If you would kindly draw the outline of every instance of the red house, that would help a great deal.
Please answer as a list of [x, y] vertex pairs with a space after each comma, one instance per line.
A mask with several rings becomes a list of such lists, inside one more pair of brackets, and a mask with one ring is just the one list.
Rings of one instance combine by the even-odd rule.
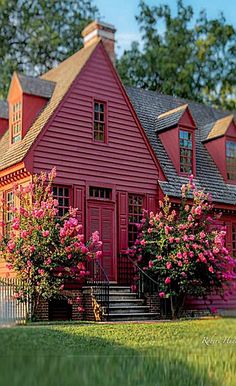
[[[124, 257], [120, 256], [136, 238], [136, 224], [141, 219], [142, 208], [155, 211], [160, 197], [167, 193], [174, 203], [178, 204], [181, 185], [187, 180], [187, 176], [192, 173], [198, 186], [212, 192], [215, 207], [223, 212], [222, 220], [227, 226], [227, 246], [236, 255], [236, 125], [234, 116], [201, 104], [136, 88], [125, 88], [120, 79], [114, 66], [115, 29], [112, 25], [95, 21], [83, 30], [84, 47], [59, 65], [38, 78], [34, 78], [14, 73], [8, 95], [8, 102], [0, 100], [0, 193], [9, 206], [13, 201], [12, 187], [16, 180], [23, 184], [31, 180], [32, 175], [43, 170], [48, 172], [54, 165], [58, 170], [53, 194], [59, 201], [60, 214], [65, 213], [69, 206], [78, 207], [80, 218], [88, 238], [94, 230], [99, 230], [103, 243], [103, 267], [109, 277], [111, 291], [115, 292], [115, 285], [124, 284]], [[232, 295], [228, 303], [214, 298], [222, 310], [236, 309], [236, 296]], [[4, 219], [6, 226], [11, 217], [10, 209], [5, 211]], [[202, 301], [191, 303], [194, 309], [205, 307]], [[6, 275], [5, 265], [1, 262], [0, 275]], [[144, 303], [134, 303], [139, 307], [148, 308]], [[127, 298], [135, 300], [132, 293]]]

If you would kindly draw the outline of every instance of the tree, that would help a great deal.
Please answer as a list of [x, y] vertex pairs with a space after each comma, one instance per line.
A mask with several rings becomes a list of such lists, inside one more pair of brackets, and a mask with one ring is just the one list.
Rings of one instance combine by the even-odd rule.
[[98, 16], [98, 12], [97, 7], [92, 4], [92, 0], [0, 0], [0, 82], [1, 86], [0, 91], [0, 97], [6, 97], [9, 84], [13, 71], [25, 72], [28, 75], [32, 75], [37, 76], [51, 68], [81, 48], [82, 44], [81, 32], [86, 25], [93, 19]]
[[[182, 186], [182, 198], [179, 212], [172, 210], [169, 198], [165, 197], [164, 202], [160, 201], [160, 211], [156, 213], [145, 213], [142, 222], [139, 226], [140, 233], [134, 247], [127, 251], [132, 258], [136, 257], [139, 265], [159, 284], [159, 297], [171, 299], [172, 318], [179, 316], [187, 295], [191, 295], [197, 297], [201, 296], [205, 297], [214, 291], [218, 291], [222, 296], [226, 296], [225, 289], [235, 277], [236, 260], [231, 258], [228, 251], [225, 247], [225, 228], [215, 224], [220, 219], [210, 217], [213, 207], [209, 200], [209, 195], [196, 189], [191, 177], [189, 184]], [[188, 203], [192, 196], [192, 204]]]
[[[13, 217], [11, 223], [10, 232], [7, 236], [2, 238], [0, 246], [1, 256], [7, 261], [7, 267], [16, 274], [20, 281], [15, 297], [20, 301], [31, 300], [31, 318], [34, 320], [41, 299], [48, 300], [60, 296], [65, 282], [72, 279], [76, 279], [79, 283], [83, 283], [85, 279], [90, 274], [86, 267], [86, 263], [101, 256], [101, 243], [97, 232], [94, 232], [89, 242], [85, 243], [82, 231], [82, 225], [78, 223], [76, 215], [76, 209], [70, 208], [69, 213], [61, 219], [57, 217], [58, 211], [58, 202], [53, 197], [51, 188], [55, 174], [54, 168], [48, 176], [44, 173], [33, 176], [33, 183], [25, 187], [16, 185], [14, 189], [14, 194], [19, 200], [20, 206], [12, 207]], [[82, 311], [80, 300], [78, 302], [78, 310]]]
[[218, 19], [208, 19], [206, 12], [202, 11], [194, 23], [193, 7], [184, 5], [182, 0], [177, 0], [177, 15], [173, 16], [169, 5], [149, 6], [142, 0], [139, 5], [140, 13], [136, 18], [140, 27], [143, 44], [142, 50], [137, 42], [133, 43], [130, 50], [125, 51], [117, 64], [118, 70], [125, 84], [144, 88], [201, 102], [210, 103], [215, 106], [230, 109], [236, 109], [236, 69], [235, 65], [236, 51], [236, 29], [231, 25], [227, 23], [222, 13]]

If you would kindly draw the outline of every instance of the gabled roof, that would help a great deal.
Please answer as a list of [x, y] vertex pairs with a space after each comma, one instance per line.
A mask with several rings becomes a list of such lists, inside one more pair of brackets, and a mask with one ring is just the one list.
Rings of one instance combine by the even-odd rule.
[[208, 128], [209, 132], [206, 138], [206, 140], [210, 140], [218, 138], [225, 135], [228, 128], [234, 119], [234, 115], [232, 114], [227, 116], [226, 116], [208, 125]]
[[9, 146], [9, 130], [4, 134], [0, 141], [0, 171], [14, 164], [21, 162], [24, 158], [28, 151], [35, 141], [37, 137], [56, 109], [69, 89], [76, 77], [77, 77], [96, 47], [99, 43], [99, 41], [85, 48], [83, 48], [73, 55], [61, 63], [55, 68], [42, 75], [40, 79], [55, 82], [55, 87], [51, 98], [44, 109], [36, 119], [22, 140], [11, 146]]
[[22, 91], [27, 94], [38, 96], [46, 98], [51, 98], [52, 95], [55, 87], [55, 82], [50, 81], [38, 78], [35, 78], [30, 76], [26, 76], [22, 74], [16, 73], [18, 79], [22, 88]]
[[197, 128], [195, 132], [196, 154], [196, 177], [195, 181], [198, 188], [203, 188], [207, 191], [212, 193], [214, 202], [236, 205], [236, 186], [232, 185], [226, 184], [219, 170], [201, 140], [207, 137], [210, 128], [206, 126], [230, 114], [227, 112], [215, 109], [209, 106], [180, 98], [164, 95], [157, 92], [144, 90], [139, 88], [127, 87], [126, 90], [134, 107], [140, 121], [156, 154], [156, 155], [167, 178], [167, 182], [159, 181], [164, 194], [174, 197], [180, 197], [181, 185], [189, 180], [185, 177], [179, 176], [159, 137], [158, 132], [156, 132], [156, 117], [167, 111], [180, 107], [187, 103], [194, 120]]
[[177, 125], [184, 112], [185, 112], [188, 106], [189, 105], [185, 104], [183, 105], [178, 107], [167, 111], [161, 114], [157, 117], [156, 131], [160, 132], [160, 131], [171, 128]]
[[0, 118], [8, 119], [8, 102], [4, 100], [0, 100]]

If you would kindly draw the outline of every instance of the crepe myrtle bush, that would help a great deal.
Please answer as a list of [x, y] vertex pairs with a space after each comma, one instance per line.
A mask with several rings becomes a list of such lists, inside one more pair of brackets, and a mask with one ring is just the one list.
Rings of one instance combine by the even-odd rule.
[[172, 208], [169, 197], [165, 196], [164, 200], [159, 202], [160, 209], [156, 214], [144, 211], [141, 224], [137, 224], [139, 231], [138, 237], [133, 247], [127, 251], [131, 258], [135, 258], [140, 266], [148, 274], [155, 279], [159, 287], [159, 297], [164, 298], [170, 298], [172, 317], [176, 319], [180, 314], [187, 295], [206, 297], [214, 290], [226, 298], [229, 290], [230, 283], [235, 277], [235, 260], [231, 258], [225, 246], [225, 240], [226, 232], [225, 227], [219, 225], [220, 214], [212, 216], [213, 208], [210, 194], [197, 190], [191, 176], [188, 184], [183, 185], [181, 189], [181, 203], [178, 212]]
[[[1, 237], [0, 253], [7, 263], [8, 269], [14, 271], [20, 283], [14, 296], [21, 301], [31, 300], [31, 319], [34, 319], [41, 299], [49, 300], [60, 295], [64, 287], [65, 280], [75, 279], [79, 282], [83, 282], [89, 276], [90, 272], [86, 270], [86, 263], [101, 256], [101, 243], [98, 232], [94, 232], [89, 241], [85, 243], [82, 226], [78, 221], [76, 209], [70, 208], [68, 213], [62, 218], [58, 218], [58, 201], [53, 197], [52, 186], [56, 173], [55, 167], [49, 174], [43, 173], [33, 176], [32, 183], [25, 186], [14, 185], [14, 196], [19, 205], [11, 206], [12, 218], [7, 234]], [[76, 298], [79, 313], [83, 311], [81, 299]], [[67, 299], [70, 304], [73, 299]], [[2, 204], [4, 210], [4, 200]]]

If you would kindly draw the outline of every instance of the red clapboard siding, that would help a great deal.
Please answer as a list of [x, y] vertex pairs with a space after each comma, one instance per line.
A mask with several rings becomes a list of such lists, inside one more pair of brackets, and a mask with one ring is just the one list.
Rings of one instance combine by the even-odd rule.
[[[107, 60], [102, 47], [99, 46], [86, 65], [83, 71], [78, 77], [38, 143], [34, 150], [34, 173], [44, 169], [49, 170], [52, 166], [56, 166], [58, 178], [65, 184], [81, 184], [81, 181], [93, 180], [102, 182], [108, 181], [119, 189], [130, 191], [139, 189], [143, 192], [156, 195], [158, 172], [156, 165], [122, 93], [119, 85]], [[93, 142], [93, 98], [107, 103], [108, 119], [108, 144], [98, 143]]]

